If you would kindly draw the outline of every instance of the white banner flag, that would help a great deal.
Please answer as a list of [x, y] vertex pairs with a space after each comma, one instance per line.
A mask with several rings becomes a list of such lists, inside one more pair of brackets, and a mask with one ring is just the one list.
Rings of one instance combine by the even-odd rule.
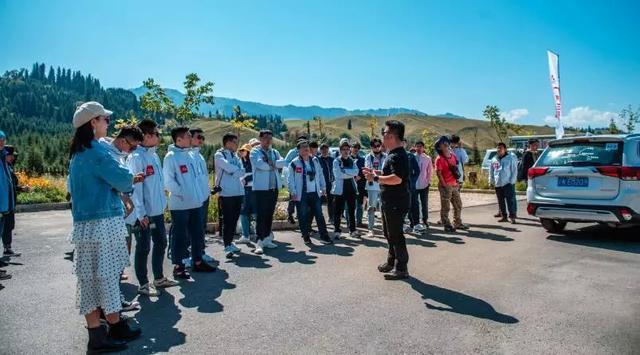
[[561, 115], [562, 111], [560, 90], [559, 75], [559, 56], [551, 51], [547, 51], [548, 57], [550, 76], [552, 91], [554, 97], [555, 107], [555, 116], [557, 120], [556, 125], [556, 138], [559, 139], [563, 137], [564, 133], [564, 129], [561, 120]]

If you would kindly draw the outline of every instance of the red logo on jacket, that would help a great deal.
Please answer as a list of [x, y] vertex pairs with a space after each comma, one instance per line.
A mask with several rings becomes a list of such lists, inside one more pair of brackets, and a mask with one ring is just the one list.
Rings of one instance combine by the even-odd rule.
[[180, 170], [182, 174], [184, 174], [188, 172], [188, 169], [186, 165], [180, 165]]
[[147, 165], [146, 167], [145, 174], [146, 176], [150, 176], [155, 174], [154, 167], [151, 165]]
[[295, 171], [297, 172], [295, 173], [301, 174], [303, 171], [302, 167], [296, 167]]

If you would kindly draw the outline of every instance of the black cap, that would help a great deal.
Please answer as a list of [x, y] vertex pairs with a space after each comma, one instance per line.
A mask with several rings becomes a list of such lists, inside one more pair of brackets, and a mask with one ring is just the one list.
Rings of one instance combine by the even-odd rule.
[[11, 145], [5, 145], [6, 156], [7, 155], [12, 155], [17, 156], [18, 154], [18, 153], [15, 147]]

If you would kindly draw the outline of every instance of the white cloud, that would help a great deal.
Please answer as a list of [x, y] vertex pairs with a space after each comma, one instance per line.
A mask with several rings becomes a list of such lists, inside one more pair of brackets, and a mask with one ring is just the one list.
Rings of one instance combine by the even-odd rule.
[[[589, 126], [593, 128], [599, 128], [608, 126], [612, 118], [615, 120], [619, 127], [621, 127], [621, 123], [618, 114], [614, 112], [594, 110], [587, 106], [573, 107], [569, 112], [569, 113], [561, 117], [564, 126], [579, 127], [585, 128]], [[552, 116], [545, 116], [545, 123], [553, 127], [556, 125], [556, 118]]]
[[520, 108], [516, 109], [513, 109], [507, 112], [503, 112], [502, 115], [508, 122], [515, 122], [521, 118], [529, 115], [529, 113], [528, 109], [524, 108]]

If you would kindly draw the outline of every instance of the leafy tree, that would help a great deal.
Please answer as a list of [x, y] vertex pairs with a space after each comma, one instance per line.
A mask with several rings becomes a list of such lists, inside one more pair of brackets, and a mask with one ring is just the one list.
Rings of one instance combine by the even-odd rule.
[[620, 134], [621, 132], [613, 118], [612, 119], [611, 117], [610, 122], [608, 129], [608, 133], [613, 134]]
[[640, 106], [634, 111], [631, 105], [628, 105], [628, 107], [622, 110], [619, 115], [620, 119], [625, 123], [623, 123], [625, 127], [627, 133], [633, 133], [635, 130], [637, 124], [640, 123]]
[[425, 153], [431, 157], [435, 156], [435, 142], [437, 141], [438, 137], [437, 133], [434, 131], [425, 128], [422, 132], [422, 140], [424, 144]]
[[377, 129], [378, 125], [377, 119], [374, 117], [373, 117], [369, 119], [370, 137], [373, 138], [376, 136], [375, 133]]
[[472, 154], [471, 161], [475, 164], [480, 164], [482, 163], [482, 159], [478, 146], [478, 139], [477, 134], [478, 136], [478, 130], [476, 126], [474, 129], [474, 133], [472, 147]]
[[319, 136], [323, 136], [324, 133], [323, 130], [324, 127], [322, 118], [318, 116], [314, 116], [313, 119], [313, 120], [317, 122], [318, 126], [318, 128]]
[[168, 117], [174, 118], [178, 124], [184, 124], [196, 118], [199, 108], [202, 103], [206, 103], [213, 104], [215, 98], [211, 95], [214, 84], [211, 82], [207, 82], [202, 85], [198, 85], [200, 79], [195, 73], [191, 73], [186, 76], [184, 83], [185, 95], [183, 103], [177, 107], [168, 96], [162, 87], [151, 78], [148, 79], [142, 83], [148, 91], [141, 97], [142, 107], [145, 110], [154, 114], [154, 117], [159, 114]]
[[309, 121], [306, 121], [305, 124], [307, 137], [311, 137], [311, 126]]
[[363, 147], [370, 147], [371, 143], [371, 139], [367, 134], [361, 133], [359, 138], [360, 142]]
[[487, 105], [483, 111], [483, 116], [490, 121], [490, 125], [495, 131], [498, 138], [499, 142], [505, 142], [508, 133], [507, 129], [507, 125], [506, 118], [500, 115], [499, 107], [495, 106]]
[[37, 147], [33, 147], [27, 155], [26, 163], [25, 161], [27, 171], [38, 176], [43, 174], [45, 172], [45, 168], [44, 159], [41, 150]]

